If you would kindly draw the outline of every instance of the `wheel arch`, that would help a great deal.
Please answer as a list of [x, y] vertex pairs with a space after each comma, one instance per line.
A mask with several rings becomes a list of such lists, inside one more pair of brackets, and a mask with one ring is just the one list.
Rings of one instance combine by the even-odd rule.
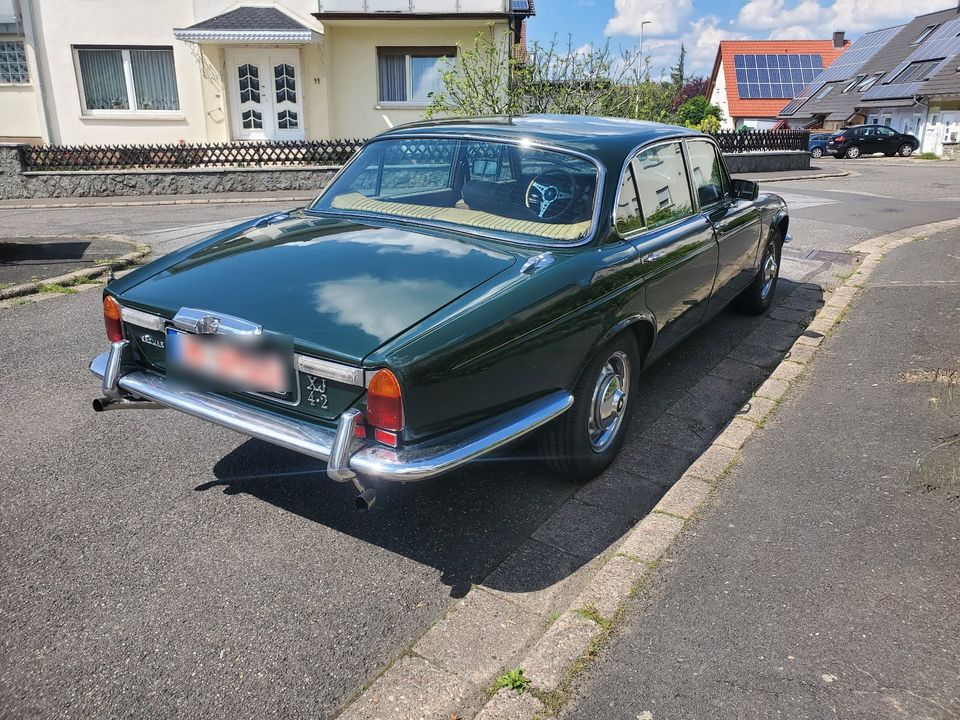
[[653, 345], [656, 335], [656, 325], [652, 318], [642, 314], [636, 314], [622, 319], [610, 328], [600, 339], [592, 349], [583, 367], [585, 368], [595, 353], [614, 338], [623, 333], [628, 332], [632, 334], [637, 342], [640, 358], [640, 370], [644, 367]]

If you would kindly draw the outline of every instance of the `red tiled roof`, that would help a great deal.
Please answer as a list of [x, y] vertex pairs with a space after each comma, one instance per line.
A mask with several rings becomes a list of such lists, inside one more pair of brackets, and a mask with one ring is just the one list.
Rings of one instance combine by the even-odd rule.
[[839, 55], [852, 44], [846, 39], [843, 49], [834, 48], [832, 40], [763, 40], [761, 41], [721, 41], [718, 50], [711, 78], [707, 88], [707, 98], [711, 95], [721, 66], [724, 74], [730, 117], [776, 118], [779, 113], [790, 100], [782, 98], [742, 99], [738, 96], [734, 60], [734, 54], [803, 54], [812, 53], [821, 55], [824, 69], [828, 68]]

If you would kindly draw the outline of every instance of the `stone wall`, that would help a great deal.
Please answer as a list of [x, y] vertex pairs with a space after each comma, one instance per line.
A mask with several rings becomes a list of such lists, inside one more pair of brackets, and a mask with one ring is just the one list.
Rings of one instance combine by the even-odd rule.
[[265, 192], [279, 190], [319, 193], [339, 167], [322, 166], [147, 170], [36, 172], [22, 172], [15, 145], [0, 145], [0, 199], [167, 195], [231, 192]]
[[952, 142], [943, 142], [941, 157], [945, 160], [960, 160], [960, 143]]
[[783, 172], [809, 169], [811, 156], [807, 151], [766, 151], [762, 152], [755, 152], [730, 154], [724, 153], [725, 160], [729, 173], [734, 174], [768, 172]]

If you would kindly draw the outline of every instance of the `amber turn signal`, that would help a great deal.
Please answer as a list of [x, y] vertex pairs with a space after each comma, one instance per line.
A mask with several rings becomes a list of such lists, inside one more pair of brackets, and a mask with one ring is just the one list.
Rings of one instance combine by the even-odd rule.
[[121, 308], [120, 304], [111, 296], [105, 295], [103, 299], [103, 311], [106, 333], [107, 337], [110, 342], [117, 342], [123, 339]]
[[398, 381], [391, 371], [382, 368], [373, 376], [368, 387], [366, 422], [376, 428], [396, 432], [403, 429], [403, 414], [401, 388]]

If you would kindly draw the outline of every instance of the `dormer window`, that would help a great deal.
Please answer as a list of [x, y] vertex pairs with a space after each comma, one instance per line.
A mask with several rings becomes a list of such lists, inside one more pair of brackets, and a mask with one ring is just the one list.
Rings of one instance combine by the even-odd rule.
[[915, 39], [912, 44], [916, 45], [921, 43], [929, 37], [939, 26], [939, 24], [935, 24], [926, 27]]

